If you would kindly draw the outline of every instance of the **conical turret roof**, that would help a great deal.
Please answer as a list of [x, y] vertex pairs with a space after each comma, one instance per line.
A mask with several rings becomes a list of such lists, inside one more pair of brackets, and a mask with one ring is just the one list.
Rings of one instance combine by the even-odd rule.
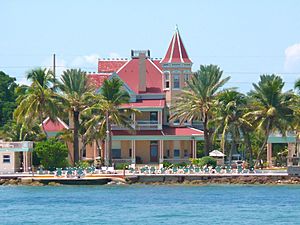
[[162, 60], [161, 63], [191, 63], [191, 61], [188, 56], [187, 52], [185, 48], [179, 33], [179, 31], [177, 27], [176, 30], [172, 38], [168, 48], [167, 52], [165, 56]]

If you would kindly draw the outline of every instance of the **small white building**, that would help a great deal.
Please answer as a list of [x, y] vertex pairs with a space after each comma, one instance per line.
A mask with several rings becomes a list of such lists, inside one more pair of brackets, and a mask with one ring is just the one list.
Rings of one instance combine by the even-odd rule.
[[221, 151], [217, 150], [214, 150], [210, 152], [209, 155], [210, 156], [216, 159], [217, 161], [217, 165], [224, 165], [224, 161], [225, 153], [224, 155]]
[[4, 142], [0, 140], [0, 173], [12, 173], [21, 171], [26, 172], [30, 170], [32, 163], [32, 158], [33, 142], [26, 141], [22, 142]]

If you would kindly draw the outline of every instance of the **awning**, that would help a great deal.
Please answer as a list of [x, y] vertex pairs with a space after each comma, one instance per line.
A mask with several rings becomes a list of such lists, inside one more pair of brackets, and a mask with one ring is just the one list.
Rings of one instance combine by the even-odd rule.
[[210, 152], [209, 155], [209, 156], [216, 157], [223, 157], [226, 155], [224, 154], [218, 150], [214, 150]]

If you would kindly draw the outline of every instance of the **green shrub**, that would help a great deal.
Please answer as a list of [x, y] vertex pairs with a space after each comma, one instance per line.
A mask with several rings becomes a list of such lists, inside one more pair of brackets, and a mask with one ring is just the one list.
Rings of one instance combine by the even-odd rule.
[[67, 159], [68, 155], [68, 150], [67, 146], [63, 143], [53, 138], [48, 139], [48, 140], [37, 143], [34, 148], [35, 153], [36, 153], [40, 160], [41, 164], [44, 168], [52, 171], [56, 169], [57, 168], [64, 168], [68, 166], [69, 164]]
[[163, 161], [163, 167], [166, 168], [172, 168], [173, 166], [173, 164], [169, 162], [165, 161], [164, 163]]
[[86, 168], [90, 167], [91, 164], [87, 161], [80, 161], [75, 164], [76, 167], [80, 167], [84, 169], [88, 169]]
[[129, 168], [130, 164], [128, 163], [119, 163], [115, 165], [115, 169], [118, 170], [123, 170], [124, 169]]
[[194, 159], [191, 160], [192, 164], [198, 166], [202, 167], [207, 166], [209, 166], [216, 167], [217, 163], [217, 160], [212, 157], [208, 156], [205, 156], [205, 157]]
[[174, 163], [174, 167], [186, 167], [188, 164], [184, 162], [179, 163], [175, 164]]

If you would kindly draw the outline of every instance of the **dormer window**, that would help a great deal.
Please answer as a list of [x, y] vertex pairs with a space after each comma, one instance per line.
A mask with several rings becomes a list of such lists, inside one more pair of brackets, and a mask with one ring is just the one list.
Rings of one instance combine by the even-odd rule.
[[180, 87], [180, 78], [179, 74], [174, 74], [173, 77], [173, 88], [175, 89], [179, 89]]
[[167, 72], [164, 74], [165, 78], [164, 87], [165, 89], [169, 89], [170, 87], [170, 74], [171, 73]]

